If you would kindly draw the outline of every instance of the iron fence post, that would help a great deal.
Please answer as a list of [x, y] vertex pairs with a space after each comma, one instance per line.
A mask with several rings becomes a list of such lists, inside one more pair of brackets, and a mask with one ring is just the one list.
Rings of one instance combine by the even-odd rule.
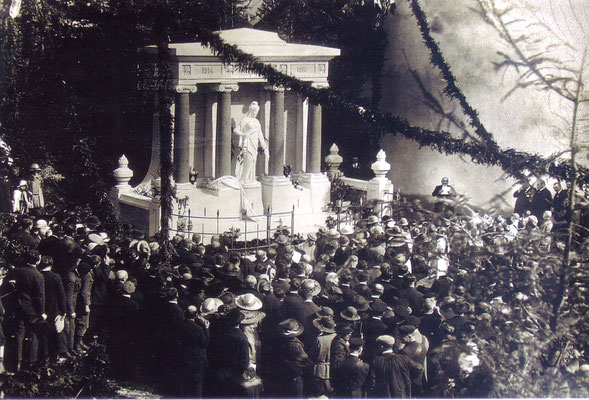
[[267, 214], [267, 223], [266, 236], [267, 244], [270, 244], [271, 225], [271, 209], [272, 208], [268, 207]]
[[216, 233], [219, 234], [220, 217], [220, 212], [221, 211], [217, 210], [216, 217]]

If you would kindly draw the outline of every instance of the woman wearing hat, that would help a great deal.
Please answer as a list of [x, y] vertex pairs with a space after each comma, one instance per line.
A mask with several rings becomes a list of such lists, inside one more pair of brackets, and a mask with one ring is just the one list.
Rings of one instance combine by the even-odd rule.
[[33, 205], [30, 192], [28, 189], [28, 184], [26, 180], [21, 180], [16, 188], [13, 193], [13, 212], [20, 214], [27, 214]]
[[262, 305], [262, 301], [252, 293], [247, 293], [236, 297], [236, 305], [240, 310], [244, 317], [244, 318], [241, 322], [240, 327], [248, 339], [249, 347], [250, 366], [251, 366], [255, 369], [258, 362], [261, 345], [260, 337], [258, 332], [260, 323], [267, 315], [261, 311]]
[[328, 316], [323, 316], [313, 320], [313, 324], [319, 333], [309, 350], [309, 355], [315, 364], [313, 370], [313, 378], [310, 393], [313, 396], [329, 396], [333, 390], [330, 381], [330, 357], [331, 353], [330, 351], [332, 342], [336, 335], [335, 332], [336, 324], [332, 318]]

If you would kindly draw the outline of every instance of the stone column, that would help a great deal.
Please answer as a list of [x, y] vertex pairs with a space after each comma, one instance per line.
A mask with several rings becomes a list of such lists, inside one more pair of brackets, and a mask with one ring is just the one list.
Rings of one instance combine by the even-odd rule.
[[189, 92], [182, 91], [176, 93], [175, 100], [175, 120], [174, 143], [174, 177], [177, 183], [185, 183], [189, 182], [190, 163], [190, 145], [189, 112]]
[[222, 84], [218, 86], [219, 96], [218, 94], [217, 119], [217, 164], [216, 177], [232, 175], [231, 166], [231, 91], [238, 91], [238, 85], [234, 84]]
[[[307, 135], [307, 160], [306, 171], [301, 178], [301, 183], [303, 187], [309, 189], [311, 201], [310, 202], [313, 212], [319, 212], [324, 211], [330, 199], [330, 182], [327, 176], [321, 173], [321, 140], [322, 128], [321, 123], [322, 109], [320, 104], [309, 104], [309, 111]], [[319, 88], [327, 86], [325, 83], [314, 83], [313, 86]]]
[[305, 169], [304, 160], [305, 140], [304, 140], [306, 124], [305, 123], [305, 107], [307, 102], [304, 98], [297, 94], [296, 101], [297, 108], [296, 111], [296, 119], [295, 146], [295, 159], [293, 171], [293, 174], [300, 175]]
[[271, 91], [270, 121], [269, 144], [269, 168], [268, 175], [263, 176], [262, 181], [262, 201], [265, 212], [269, 209], [273, 212], [283, 212], [292, 210], [293, 204], [296, 204], [296, 195], [293, 187], [289, 179], [283, 175], [284, 159], [285, 128], [284, 111], [284, 88], [273, 86], [265, 86], [265, 89]]
[[216, 123], [215, 125], [216, 118], [218, 95], [216, 92], [210, 92], [205, 94], [206, 98], [205, 111], [204, 138], [203, 155], [204, 168], [203, 175], [204, 180], [207, 181], [212, 180], [215, 175], [216, 147], [215, 139], [216, 135]]
[[285, 130], [284, 111], [284, 88], [274, 86], [270, 88], [272, 89], [271, 107], [271, 124], [272, 130], [269, 136], [270, 147], [269, 164], [269, 175], [274, 176], [283, 176]]
[[320, 104], [311, 104], [309, 107], [309, 128], [308, 141], [309, 145], [308, 147], [309, 151], [308, 155], [306, 173], [321, 173], [321, 138], [322, 124], [321, 120], [322, 116], [322, 109]]

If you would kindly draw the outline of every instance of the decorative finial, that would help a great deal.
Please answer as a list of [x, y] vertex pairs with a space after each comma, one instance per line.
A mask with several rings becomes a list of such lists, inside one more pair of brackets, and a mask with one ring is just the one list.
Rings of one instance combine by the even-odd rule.
[[125, 155], [124, 154], [119, 158], [118, 162], [119, 164], [119, 168], [123, 168], [128, 167], [129, 162]]
[[330, 154], [334, 155], [338, 155], [339, 153], [339, 148], [334, 142], [330, 148]]

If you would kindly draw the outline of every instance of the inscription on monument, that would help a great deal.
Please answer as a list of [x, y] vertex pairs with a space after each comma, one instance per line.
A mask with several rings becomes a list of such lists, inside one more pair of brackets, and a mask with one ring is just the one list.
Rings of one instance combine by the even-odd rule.
[[145, 232], [149, 232], [149, 211], [138, 207], [120, 202], [119, 204], [120, 208], [121, 214], [122, 219], [136, 227], [136, 228]]

